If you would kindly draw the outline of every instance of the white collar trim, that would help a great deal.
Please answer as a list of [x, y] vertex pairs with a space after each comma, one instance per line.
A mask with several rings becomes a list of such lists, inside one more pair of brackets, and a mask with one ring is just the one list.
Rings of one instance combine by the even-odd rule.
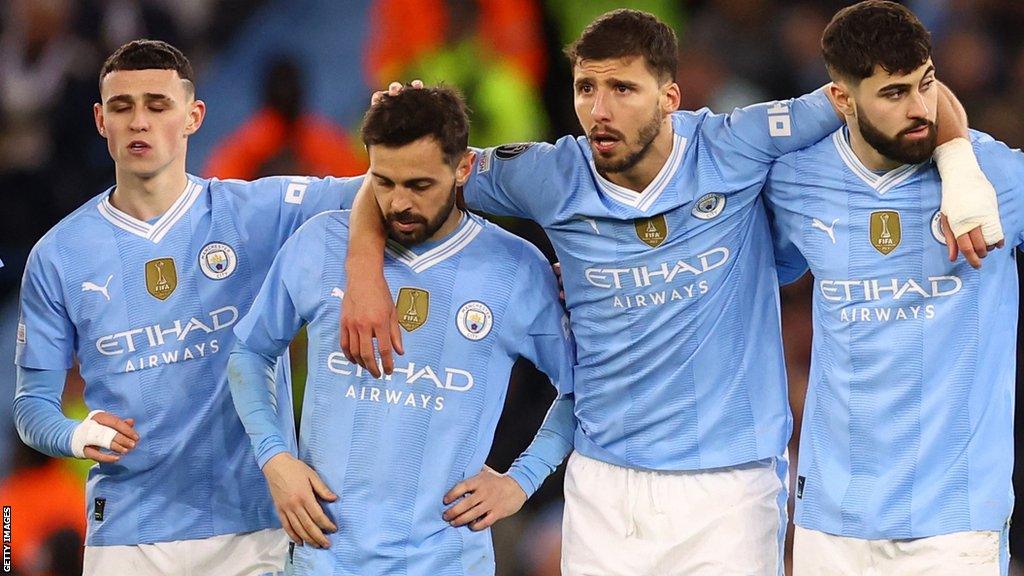
[[681, 163], [687, 142], [686, 138], [678, 134], [673, 134], [673, 147], [669, 157], [657, 175], [645, 189], [639, 193], [611, 182], [598, 173], [593, 158], [590, 159], [590, 167], [601, 190], [613, 200], [645, 212], [658, 200]]
[[466, 221], [460, 224], [460, 229], [449, 237], [446, 241], [422, 254], [418, 254], [411, 249], [389, 239], [385, 250], [388, 255], [410, 267], [416, 273], [422, 272], [456, 254], [471, 242], [479, 233], [483, 227], [476, 219], [463, 214], [462, 218]]
[[165, 213], [153, 224], [140, 220], [121, 211], [113, 206], [110, 202], [108, 193], [97, 205], [97, 209], [103, 217], [115, 226], [154, 243], [158, 244], [173, 227], [189, 210], [199, 196], [203, 186], [189, 179], [183, 192]]
[[841, 129], [833, 133], [833, 141], [841, 158], [850, 170], [878, 193], [883, 195], [911, 177], [917, 170], [926, 165], [928, 161], [917, 164], [905, 164], [880, 175], [867, 168], [855, 154], [847, 138], [846, 131]]

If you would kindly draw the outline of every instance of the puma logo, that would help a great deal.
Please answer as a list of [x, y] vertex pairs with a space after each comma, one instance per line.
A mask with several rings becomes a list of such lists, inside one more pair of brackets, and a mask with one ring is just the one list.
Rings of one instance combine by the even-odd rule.
[[597, 223], [595, 219], [581, 216], [580, 219], [588, 223], [599, 236], [601, 231], [599, 231]]
[[820, 220], [816, 218], [813, 218], [811, 226], [814, 228], [816, 228], [826, 233], [834, 245], [836, 242], [834, 231], [834, 225], [838, 222], [839, 218], [833, 219], [831, 225], [827, 226]]
[[114, 275], [112, 274], [108, 276], [105, 284], [101, 286], [88, 281], [82, 283], [82, 293], [92, 291], [101, 293], [105, 297], [107, 301], [110, 301], [110, 297], [108, 291], [108, 287]]
[[343, 300], [345, 295], [344, 291], [337, 287], [333, 287], [331, 292], [331, 296], [335, 297], [341, 300]]

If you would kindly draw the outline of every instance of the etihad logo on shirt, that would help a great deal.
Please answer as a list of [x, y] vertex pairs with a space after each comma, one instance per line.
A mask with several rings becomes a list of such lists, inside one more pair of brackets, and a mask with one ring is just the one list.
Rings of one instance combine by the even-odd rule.
[[407, 332], [411, 332], [419, 328], [426, 322], [429, 311], [429, 292], [423, 289], [408, 287], [402, 287], [399, 292], [396, 304], [396, 309], [399, 315], [399, 323]]
[[128, 372], [204, 357], [219, 352], [222, 348], [217, 338], [189, 345], [182, 349], [163, 350], [158, 353], [150, 352], [152, 348], [162, 347], [166, 344], [184, 342], [191, 334], [208, 335], [230, 329], [239, 317], [239, 310], [233, 306], [226, 306], [215, 310], [202, 317], [195, 317], [164, 324], [155, 324], [127, 330], [103, 336], [96, 340], [95, 345], [97, 351], [106, 357], [116, 357], [124, 355], [133, 355], [127, 361], [123, 371]]
[[[905, 320], [930, 319], [935, 318], [935, 305], [930, 303], [935, 299], [955, 296], [962, 290], [963, 282], [958, 276], [931, 276], [924, 280], [895, 278], [883, 279], [841, 280], [822, 280], [818, 283], [821, 296], [826, 301], [840, 303], [882, 303], [869, 306], [844, 306], [838, 310], [839, 319], [844, 322], [884, 322]], [[886, 306], [888, 302], [892, 302], [895, 306]]]
[[898, 211], [886, 210], [884, 211], [875, 211], [870, 214], [869, 235], [872, 246], [882, 254], [887, 255], [893, 251], [900, 244], [901, 238], [901, 229], [900, 216]]
[[[439, 411], [443, 410], [445, 398], [440, 392], [445, 391], [462, 393], [471, 390], [476, 383], [473, 374], [466, 370], [451, 367], [435, 368], [429, 365], [418, 365], [413, 362], [403, 365], [396, 365], [392, 374], [384, 377], [383, 382], [412, 386], [417, 383], [426, 384], [428, 389], [412, 390], [382, 386], [377, 380], [371, 383], [349, 384], [343, 397], [354, 400], [374, 402]], [[351, 364], [341, 351], [331, 352], [327, 359], [327, 367], [330, 372], [343, 376], [353, 376], [359, 379], [367, 373], [361, 366]]]
[[634, 225], [638, 238], [650, 247], [655, 248], [661, 245], [668, 238], [668, 230], [666, 221], [664, 215], [659, 215], [648, 218], [643, 218], [635, 220]]
[[656, 283], [672, 283], [678, 276], [687, 274], [698, 276], [722, 266], [728, 261], [731, 252], [725, 247], [715, 247], [698, 255], [690, 261], [680, 259], [673, 262], [664, 262], [655, 265], [624, 268], [590, 268], [585, 270], [585, 276], [588, 282], [595, 287], [607, 289], [617, 289], [637, 287], [644, 288]]
[[175, 265], [173, 258], [162, 258], [146, 262], [145, 267], [145, 276], [146, 286], [149, 293], [156, 298], [162, 301], [170, 297], [176, 288], [177, 284], [177, 275]]

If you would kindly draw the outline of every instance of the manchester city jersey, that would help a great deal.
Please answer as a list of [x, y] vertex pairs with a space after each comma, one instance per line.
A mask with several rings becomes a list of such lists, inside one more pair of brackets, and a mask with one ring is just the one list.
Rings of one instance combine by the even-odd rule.
[[564, 137], [553, 145], [540, 143], [505, 146], [483, 151], [465, 188], [466, 205], [485, 212], [531, 218], [544, 227], [561, 262], [566, 301], [579, 353], [574, 385], [577, 426], [574, 449], [589, 457], [627, 467], [666, 470], [699, 469], [733, 465], [783, 454], [791, 429], [779, 320], [778, 288], [767, 223], [759, 191], [774, 158], [820, 140], [841, 125], [822, 91], [795, 100], [753, 106], [720, 116], [705, 110], [672, 114], [673, 148], [663, 168], [645, 190], [636, 193], [608, 181], [596, 171], [587, 139]]
[[[76, 357], [85, 383], [85, 405], [134, 420], [140, 438], [138, 446], [115, 463], [93, 465], [88, 476], [88, 546], [123, 545], [193, 539], [279, 527], [269, 493], [230, 397], [226, 380], [226, 362], [234, 341], [232, 328], [247, 311], [279, 247], [300, 224], [320, 211], [351, 204], [359, 182], [345, 179], [269, 178], [253, 182], [206, 180], [190, 176], [185, 190], [162, 216], [151, 222], [138, 220], [112, 206], [109, 189], [64, 219], [39, 241], [29, 257], [22, 289], [16, 364], [28, 369], [68, 370]], [[290, 396], [286, 359], [278, 364], [277, 385], [284, 403]], [[280, 410], [282, 430], [293, 430], [290, 408]], [[48, 400], [59, 407], [60, 397]]]
[[340, 498], [322, 505], [339, 530], [329, 535], [330, 548], [296, 547], [294, 554], [295, 573], [344, 575], [397, 574], [417, 576], [494, 574], [494, 562], [489, 530], [474, 532], [465, 527], [453, 528], [442, 519], [444, 494], [462, 480], [477, 473], [484, 464], [503, 405], [512, 365], [518, 357], [527, 358], [553, 379], [563, 394], [572, 391], [572, 343], [553, 273], [536, 248], [477, 217], [464, 215], [458, 228], [442, 240], [407, 248], [389, 241], [384, 272], [394, 296], [407, 353], [397, 359], [394, 374], [378, 380], [347, 361], [339, 346], [338, 331], [348, 240], [348, 213], [335, 211], [318, 216], [299, 230], [280, 252], [251, 311], [235, 328], [241, 343], [254, 352], [272, 356], [284, 351], [301, 325], [309, 324], [309, 366], [298, 454]]
[[[1018, 297], [1014, 249], [998, 250], [986, 257], [982, 270], [974, 270], [961, 258], [950, 264], [939, 224], [940, 180], [933, 163], [903, 166], [882, 174], [867, 169], [852, 152], [845, 129], [814, 146], [782, 158], [773, 168], [766, 187], [783, 276], [795, 279], [808, 265], [814, 276], [812, 361], [800, 446], [796, 523], [806, 528], [843, 536], [871, 539], [906, 539], [973, 530], [1003, 530], [1012, 508], [1013, 413]], [[1008, 244], [1021, 244], [1024, 156], [983, 134], [972, 134], [976, 156], [997, 191]]]

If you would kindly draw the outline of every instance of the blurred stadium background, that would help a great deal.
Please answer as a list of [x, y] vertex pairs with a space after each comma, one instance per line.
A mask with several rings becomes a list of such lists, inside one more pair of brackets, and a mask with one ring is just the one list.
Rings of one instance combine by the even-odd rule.
[[[84, 476], [88, 463], [50, 460], [23, 446], [14, 431], [11, 410], [14, 387], [13, 355], [18, 286], [25, 259], [34, 242], [62, 217], [113, 183], [113, 165], [93, 124], [91, 105], [97, 98], [97, 72], [105, 56], [123, 42], [140, 37], [161, 38], [181, 47], [197, 67], [199, 96], [209, 105], [205, 125], [191, 141], [188, 171], [204, 176], [253, 178], [271, 174], [355, 175], [366, 167], [356, 128], [372, 91], [393, 79], [443, 81], [463, 89], [474, 112], [471, 143], [478, 146], [526, 140], [548, 140], [579, 132], [572, 106], [569, 66], [561, 51], [595, 15], [622, 5], [651, 11], [675, 27], [681, 42], [679, 80], [685, 109], [707, 106], [719, 113], [756, 101], [794, 96], [817, 88], [827, 80], [819, 54], [820, 33], [835, 10], [853, 2], [757, 0], [639, 0], [628, 2], [601, 0], [3, 0], [0, 9], [0, 255], [7, 267], [0, 270], [0, 435], [0, 503], [14, 505], [14, 567], [18, 574], [80, 574], [80, 549], [84, 528]], [[915, 0], [906, 2], [932, 31], [938, 75], [965, 103], [972, 125], [1018, 148], [1024, 140], [1024, 3], [1017, 0]], [[558, 574], [561, 473], [552, 477], [519, 514], [493, 530], [500, 575], [545, 576]], [[530, 366], [517, 367], [489, 463], [503, 471], [530, 439], [554, 394]], [[810, 346], [809, 279], [784, 290], [784, 316], [793, 405], [798, 422], [806, 383]], [[66, 412], [82, 418], [81, 381], [73, 376], [65, 393]], [[536, 226], [507, 220], [507, 225], [551, 251]], [[305, 377], [304, 356], [295, 354], [298, 383]], [[1012, 552], [1024, 554], [1016, 528]]]

